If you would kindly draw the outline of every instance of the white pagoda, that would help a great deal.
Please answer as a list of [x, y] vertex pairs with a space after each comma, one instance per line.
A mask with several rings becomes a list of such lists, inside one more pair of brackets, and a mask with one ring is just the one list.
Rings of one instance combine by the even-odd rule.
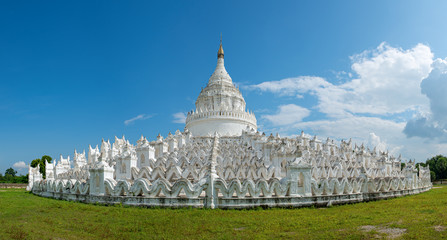
[[226, 70], [224, 64], [224, 52], [221, 42], [217, 55], [218, 57], [216, 69], [210, 78], [207, 85], [200, 93], [196, 101], [196, 110], [189, 112], [186, 121], [186, 128], [195, 136], [211, 136], [216, 132], [221, 136], [232, 136], [241, 135], [243, 130], [247, 128], [257, 130], [256, 118], [254, 114], [246, 111], [246, 103], [241, 93], [234, 85], [230, 76]]
[[255, 115], [246, 110], [246, 104], [240, 92], [234, 85], [224, 66], [224, 51], [220, 43], [216, 68], [196, 102], [196, 109], [188, 114], [184, 132], [178, 131], [164, 138], [160, 135], [150, 142], [143, 135], [134, 145], [124, 138], [116, 138], [114, 143], [102, 140], [101, 148], [89, 146], [87, 156], [85, 151], [78, 153], [75, 149], [72, 167], [69, 156], [65, 159], [61, 156], [58, 163], [46, 164], [46, 179], [42, 179], [38, 166], [29, 170], [29, 182], [28, 189], [37, 195], [54, 198], [91, 203], [118, 204], [143, 206], [229, 208], [248, 208], [260, 206], [277, 207], [323, 206], [373, 200], [414, 194], [426, 191], [432, 187], [429, 166], [416, 168], [414, 162], [407, 162], [402, 170], [400, 157], [396, 158], [385, 152], [377, 151], [342, 140], [337, 144], [331, 138], [321, 142], [316, 136], [311, 138], [303, 133], [293, 138], [267, 135], [258, 131]]

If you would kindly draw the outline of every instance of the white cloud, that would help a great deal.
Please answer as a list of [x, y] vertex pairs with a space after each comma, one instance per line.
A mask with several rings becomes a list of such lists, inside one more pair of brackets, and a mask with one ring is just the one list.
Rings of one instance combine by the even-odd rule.
[[278, 81], [265, 82], [255, 85], [244, 86], [244, 88], [249, 90], [252, 89], [258, 89], [262, 91], [267, 91], [280, 94], [280, 95], [284, 95], [291, 96], [296, 95], [300, 96], [299, 93], [304, 93], [332, 85], [324, 79], [320, 77], [306, 76], [302, 76], [294, 78], [289, 78]]
[[[447, 94], [444, 93], [447, 88], [447, 60], [437, 60], [433, 63], [433, 54], [428, 46], [421, 44], [407, 50], [392, 47], [383, 42], [375, 49], [352, 56], [352, 73], [341, 72], [336, 77], [345, 81], [337, 84], [316, 76], [303, 76], [275, 81], [264, 82], [259, 84], [246, 86], [247, 90], [259, 90], [263, 92], [271, 92], [280, 96], [294, 96], [299, 97], [309, 93], [317, 98], [317, 105], [312, 107], [321, 112], [319, 119], [305, 122], [300, 121], [304, 118], [295, 117], [298, 121], [290, 121], [293, 117], [287, 118], [286, 111], [281, 109], [281, 105], [277, 114], [263, 116], [271, 125], [263, 123], [266, 129], [277, 131], [284, 135], [293, 135], [302, 130], [309, 131], [322, 137], [329, 137], [340, 140], [352, 138], [355, 143], [367, 143], [372, 147], [376, 146], [381, 150], [385, 150], [395, 155], [402, 152], [404, 156], [422, 161], [434, 154], [447, 154], [447, 144], [424, 142], [419, 138], [410, 139], [403, 130], [411, 127], [414, 136], [420, 136], [424, 134], [436, 137], [443, 134], [447, 137]], [[410, 118], [414, 119], [407, 123]]]
[[431, 69], [430, 65], [433, 61], [433, 54], [428, 46], [420, 44], [409, 50], [394, 48], [382, 43], [377, 49], [359, 54], [352, 57], [353, 61], [352, 68], [357, 77], [342, 84], [335, 85], [320, 77], [303, 76], [295, 78], [289, 78], [278, 81], [273, 81], [247, 86], [246, 89], [257, 89], [272, 92], [281, 95], [299, 95], [305, 93], [309, 93], [318, 97], [318, 109], [329, 116], [337, 118], [350, 116], [354, 114], [365, 113], [385, 115], [404, 112], [408, 110], [423, 109], [428, 105], [428, 99], [420, 93], [420, 83], [429, 73]]
[[347, 91], [343, 97], [349, 103], [345, 105], [346, 110], [357, 113], [373, 113], [382, 114], [402, 112], [416, 105], [427, 105], [427, 98], [420, 94], [420, 82], [431, 72], [431, 64], [433, 61], [433, 54], [428, 46], [420, 44], [408, 50], [403, 50], [399, 48], [394, 48], [382, 43], [378, 48], [372, 51], [368, 51], [352, 57], [354, 61], [352, 65], [352, 69], [358, 76], [358, 78], [339, 86]]
[[174, 123], [178, 123], [185, 124], [186, 120], [186, 114], [183, 112], [176, 112], [178, 113], [174, 113], [173, 116], [174, 120], [173, 121]]
[[301, 122], [291, 126], [294, 129], [305, 129], [310, 130], [316, 134], [337, 139], [347, 139], [352, 138], [360, 142], [367, 142], [371, 132], [372, 132], [387, 139], [393, 138], [397, 135], [402, 135], [401, 132], [405, 125], [404, 121], [400, 123], [375, 117], [360, 117], [352, 116], [354, 117], [326, 120], [320, 120], [305, 122]]
[[138, 120], [143, 120], [148, 119], [154, 116], [152, 115], [145, 114], [141, 114], [135, 117], [124, 121], [124, 123], [126, 126], [131, 124]]
[[432, 64], [433, 69], [428, 77], [423, 80], [421, 84], [421, 93], [427, 96], [430, 101], [430, 112], [427, 114], [415, 117], [408, 122], [404, 130], [405, 134], [409, 137], [416, 137], [414, 136], [430, 139], [437, 139], [443, 142], [447, 142], [447, 92], [446, 94], [447, 86], [447, 57], [445, 60], [437, 59]]
[[275, 125], [286, 125], [293, 124], [299, 122], [304, 118], [308, 116], [309, 116], [310, 112], [308, 109], [298, 106], [294, 104], [289, 104], [287, 105], [283, 105], [279, 106], [279, 109], [277, 113], [273, 115], [263, 115], [262, 118], [264, 118], [268, 120], [274, 124]]
[[28, 168], [27, 164], [23, 161], [18, 161], [20, 162], [17, 162], [13, 164], [13, 168], [23, 169]]
[[387, 144], [383, 141], [381, 140], [379, 136], [378, 137], [375, 133], [371, 133], [369, 134], [368, 145], [371, 149], [376, 148], [377, 151], [381, 151], [383, 152], [387, 150]]

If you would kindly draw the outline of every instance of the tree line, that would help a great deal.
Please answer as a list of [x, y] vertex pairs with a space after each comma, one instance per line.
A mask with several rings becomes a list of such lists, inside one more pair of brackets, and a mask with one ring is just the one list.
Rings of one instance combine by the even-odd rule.
[[[0, 174], [0, 183], [28, 183], [28, 174], [24, 175], [17, 175], [17, 171], [12, 168], [10, 168], [5, 171], [5, 175]], [[30, 167], [37, 167], [39, 164], [40, 172], [45, 180], [45, 167], [46, 161], [50, 163], [52, 162], [53, 158], [47, 155], [45, 155], [40, 158], [32, 160], [30, 165], [32, 166]]]
[[443, 179], [447, 179], [447, 157], [446, 157], [442, 155], [437, 155], [437, 156], [427, 159], [425, 163], [417, 163], [416, 166], [419, 170], [419, 166], [421, 166], [426, 167], [428, 163], [430, 169], [431, 181], [439, 180]]
[[0, 173], [0, 183], [28, 183], [28, 174], [26, 175], [17, 175], [17, 171], [12, 168], [10, 168], [6, 170], [4, 176]]

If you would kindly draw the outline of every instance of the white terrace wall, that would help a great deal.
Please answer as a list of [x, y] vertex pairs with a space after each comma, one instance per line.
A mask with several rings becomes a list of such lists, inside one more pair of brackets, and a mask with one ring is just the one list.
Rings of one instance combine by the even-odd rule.
[[[42, 180], [37, 169], [30, 169], [30, 188], [34, 194], [47, 197], [91, 203], [118, 204], [144, 206], [230, 208], [247, 208], [259, 206], [278, 207], [293, 207], [315, 205], [339, 204], [373, 200], [414, 194], [429, 190], [432, 186], [428, 167], [417, 170], [413, 162], [408, 162], [402, 171], [400, 161], [384, 153], [379, 153], [342, 141], [338, 147], [330, 139], [324, 143], [315, 138], [311, 140], [302, 135], [294, 139], [266, 136], [249, 130], [238, 137], [190, 137], [188, 132], [176, 134], [176, 139], [180, 139], [182, 145], [173, 145], [173, 135], [164, 140], [161, 136], [155, 141], [150, 143], [142, 137], [135, 148], [123, 139], [118, 139], [113, 150], [116, 154], [109, 159], [98, 156], [96, 162], [59, 174], [53, 179]], [[133, 162], [124, 177], [118, 174], [121, 161]], [[148, 158], [137, 157], [137, 153], [147, 153]], [[90, 148], [92, 152], [98, 153], [97, 149]], [[158, 146], [159, 152], [155, 153]]]
[[[196, 183], [192, 183], [186, 179], [180, 179], [173, 184], [161, 178], [151, 183], [147, 178], [139, 178], [132, 182], [125, 180], [116, 181], [110, 176], [114, 174], [110, 170], [98, 169], [90, 169], [91, 180], [87, 182], [82, 182], [78, 180], [53, 180], [36, 182], [33, 187], [32, 192], [40, 196], [91, 203], [118, 204], [141, 206], [180, 207], [200, 207], [235, 208], [249, 208], [258, 206], [279, 207], [294, 207], [315, 205], [319, 206], [328, 204], [332, 205], [381, 199], [420, 193], [431, 189], [431, 184], [417, 177], [415, 182], [411, 179], [380, 179], [374, 180], [362, 177], [350, 182], [344, 178], [340, 181], [335, 179], [326, 180], [319, 184], [310, 180], [310, 167], [290, 166], [288, 170], [288, 176], [280, 180], [274, 178], [269, 181], [261, 180], [256, 181], [248, 180], [241, 182], [237, 179], [228, 182], [220, 178], [214, 179], [212, 183], [209, 175]], [[213, 184], [213, 191], [209, 190]], [[211, 191], [213, 196], [208, 196]]]

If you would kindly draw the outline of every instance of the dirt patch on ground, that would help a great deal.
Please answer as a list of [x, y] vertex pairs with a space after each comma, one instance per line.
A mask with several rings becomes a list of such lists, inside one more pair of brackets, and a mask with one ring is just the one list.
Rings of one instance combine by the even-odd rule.
[[[366, 225], [360, 227], [360, 230], [366, 232], [375, 231], [386, 235], [386, 239], [394, 239], [402, 236], [406, 231], [406, 229], [400, 228], [391, 228], [379, 226]], [[373, 236], [377, 238], [382, 238], [382, 236], [377, 235]]]
[[233, 229], [237, 231], [241, 231], [247, 228], [245, 227], [241, 227], [239, 228], [235, 228]]
[[446, 230], [447, 228], [446, 226], [436, 225], [438, 226], [433, 226], [434, 230], [438, 232], [441, 232]]
[[432, 187], [432, 189], [435, 189], [442, 188], [444, 187]]
[[383, 233], [387, 235], [387, 239], [392, 239], [397, 238], [404, 234], [406, 231], [406, 229], [396, 228], [381, 228], [383, 229], [379, 229], [378, 232]]
[[364, 225], [366, 226], [361, 226], [360, 229], [361, 230], [365, 232], [368, 232], [373, 230], [377, 228], [376, 227], [371, 225]]
[[404, 222], [403, 221], [401, 218], [399, 221], [395, 222], [391, 222], [387, 224], [387, 226], [395, 224], [400, 225]]

